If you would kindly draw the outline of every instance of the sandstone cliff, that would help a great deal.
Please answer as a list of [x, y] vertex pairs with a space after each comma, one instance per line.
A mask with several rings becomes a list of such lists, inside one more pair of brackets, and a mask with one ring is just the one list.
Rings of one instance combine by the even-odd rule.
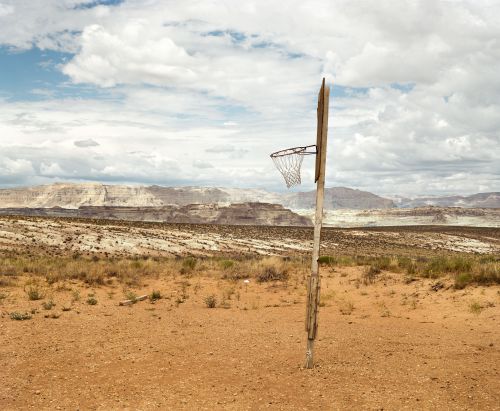
[[[147, 207], [173, 205], [182, 206], [193, 204], [208, 204], [227, 205], [237, 203], [258, 202], [274, 204], [279, 204], [287, 208], [296, 209], [314, 209], [315, 197], [315, 191], [299, 192], [274, 193], [263, 190], [249, 189], [190, 187], [177, 187], [109, 185], [94, 183], [75, 184], [63, 183], [42, 186], [0, 190], [0, 208], [19, 208], [23, 207], [38, 208], [53, 207], [76, 208], [83, 206], [116, 206]], [[325, 209], [349, 208], [353, 209], [382, 208], [390, 208], [394, 206], [392, 201], [367, 192], [340, 187], [338, 188], [327, 188], [325, 192]]]
[[107, 205], [130, 206], [159, 206], [163, 205], [162, 201], [156, 198], [153, 194], [148, 191], [147, 187], [118, 185], [107, 185], [96, 183], [70, 184], [61, 183], [31, 187], [0, 190], [0, 208], [11, 207], [19, 207], [42, 208], [50, 207], [77, 208], [81, 206], [102, 206]]

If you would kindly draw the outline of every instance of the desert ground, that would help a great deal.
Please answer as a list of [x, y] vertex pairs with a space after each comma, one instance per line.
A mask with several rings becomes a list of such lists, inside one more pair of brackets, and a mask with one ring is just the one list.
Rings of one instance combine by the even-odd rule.
[[[179, 257], [189, 255], [199, 256], [246, 255], [309, 255], [312, 247], [312, 228], [300, 227], [238, 226], [186, 224], [172, 224], [89, 219], [0, 216], [0, 248], [5, 249], [19, 249], [53, 255], [75, 252], [89, 255], [96, 254], [127, 256], [139, 255]], [[403, 227], [324, 228], [322, 234], [321, 255], [408, 255], [412, 256], [431, 255], [453, 251], [470, 253], [491, 254], [500, 254], [500, 229], [492, 227], [419, 226], [401, 226]]]
[[[34, 409], [39, 410], [67, 409], [96, 410], [204, 409], [257, 410], [261, 409], [384, 410], [419, 409], [500, 410], [500, 272], [500, 231], [494, 228], [450, 227], [404, 227], [324, 229], [321, 268], [321, 303], [314, 369], [304, 369], [306, 339], [304, 328], [306, 288], [312, 237], [311, 228], [184, 225], [48, 218], [2, 217], [0, 223], [0, 404], [2, 410]], [[125, 299], [132, 304], [120, 306]]]

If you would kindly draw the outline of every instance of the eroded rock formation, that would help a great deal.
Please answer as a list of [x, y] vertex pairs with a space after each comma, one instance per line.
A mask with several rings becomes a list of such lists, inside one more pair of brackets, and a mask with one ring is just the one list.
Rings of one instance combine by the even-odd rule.
[[76, 209], [56, 207], [48, 208], [0, 208], [0, 215], [45, 216], [62, 217], [108, 219], [114, 220], [145, 221], [173, 223], [208, 224], [247, 225], [294, 226], [312, 226], [311, 220], [279, 205], [262, 203], [240, 203], [227, 206], [221, 206], [214, 204], [194, 204], [183, 206], [128, 207], [104, 206], [82, 206]]

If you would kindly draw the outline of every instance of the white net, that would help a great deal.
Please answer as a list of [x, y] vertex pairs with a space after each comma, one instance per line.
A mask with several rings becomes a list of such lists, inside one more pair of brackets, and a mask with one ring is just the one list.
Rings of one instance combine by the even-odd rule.
[[293, 186], [301, 184], [301, 174], [300, 174], [303, 158], [305, 154], [313, 154], [306, 152], [307, 147], [297, 147], [290, 149], [284, 150], [271, 154], [271, 157], [276, 167], [284, 178], [287, 186], [289, 188]]

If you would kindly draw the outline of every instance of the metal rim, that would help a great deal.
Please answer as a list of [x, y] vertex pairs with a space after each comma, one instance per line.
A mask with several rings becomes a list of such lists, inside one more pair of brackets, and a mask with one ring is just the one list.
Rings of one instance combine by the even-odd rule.
[[[294, 154], [301, 155], [310, 155], [317, 154], [317, 150], [316, 145], [311, 145], [307, 146], [303, 146], [290, 148], [282, 150], [275, 152], [270, 155], [272, 158], [285, 156]], [[307, 149], [311, 148], [313, 147], [316, 149], [313, 151], [307, 151]]]

